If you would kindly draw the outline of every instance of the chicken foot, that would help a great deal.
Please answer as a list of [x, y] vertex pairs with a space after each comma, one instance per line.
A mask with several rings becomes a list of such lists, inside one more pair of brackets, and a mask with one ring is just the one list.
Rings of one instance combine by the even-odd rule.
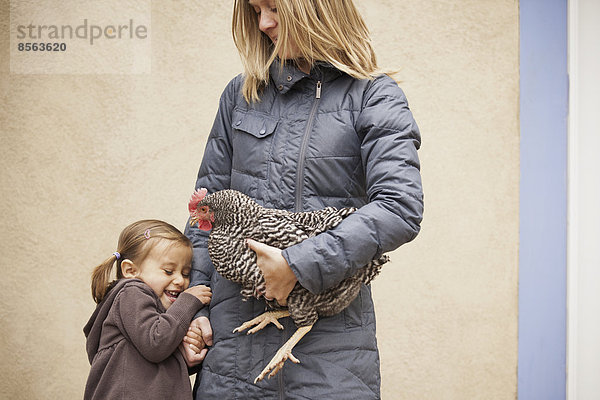
[[290, 316], [289, 310], [278, 310], [276, 311], [269, 311], [264, 313], [249, 321], [244, 322], [242, 325], [234, 329], [232, 333], [240, 332], [249, 328], [255, 325], [255, 327], [247, 332], [247, 334], [252, 334], [262, 329], [270, 323], [273, 323], [278, 329], [283, 330], [283, 326], [279, 323], [278, 319], [285, 317]]
[[301, 327], [296, 330], [296, 331], [290, 338], [277, 352], [266, 367], [262, 371], [258, 377], [254, 381], [255, 384], [260, 381], [269, 373], [268, 378], [270, 378], [276, 374], [281, 369], [288, 358], [293, 362], [297, 364], [301, 362], [291, 353], [293, 348], [301, 339], [307, 333], [312, 329], [312, 325]]

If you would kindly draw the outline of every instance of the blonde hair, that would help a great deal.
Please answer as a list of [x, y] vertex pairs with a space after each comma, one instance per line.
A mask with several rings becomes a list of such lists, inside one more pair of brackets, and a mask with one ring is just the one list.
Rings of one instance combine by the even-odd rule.
[[150, 219], [135, 222], [124, 228], [119, 237], [117, 248], [118, 257], [114, 254], [99, 265], [95, 267], [92, 273], [92, 278], [91, 287], [92, 295], [96, 303], [100, 303], [112, 286], [111, 279], [113, 269], [116, 265], [116, 274], [117, 280], [123, 278], [121, 267], [121, 263], [123, 259], [128, 259], [135, 263], [141, 263], [148, 255], [155, 244], [160, 240], [168, 240], [172, 242], [192, 249], [192, 245], [189, 239], [175, 227], [163, 221]]
[[362, 18], [352, 0], [275, 0], [279, 22], [278, 41], [274, 46], [269, 37], [259, 30], [258, 16], [247, 0], [235, 0], [232, 24], [233, 40], [239, 52], [245, 71], [245, 78], [242, 91], [246, 101], [260, 101], [260, 92], [269, 82], [269, 67], [279, 54], [291, 54], [292, 45], [299, 52], [293, 61], [304, 59], [311, 67], [317, 61], [324, 61], [355, 78], [362, 79], [370, 79], [383, 72], [378, 69], [375, 54], [371, 45], [369, 32]]

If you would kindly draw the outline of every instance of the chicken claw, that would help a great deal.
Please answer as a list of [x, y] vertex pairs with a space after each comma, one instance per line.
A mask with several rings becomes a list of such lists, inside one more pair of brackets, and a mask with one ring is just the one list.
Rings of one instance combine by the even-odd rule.
[[272, 323], [277, 326], [278, 329], [283, 330], [283, 326], [279, 323], [278, 319], [285, 317], [290, 316], [289, 310], [280, 310], [278, 311], [269, 311], [264, 313], [249, 321], [244, 322], [242, 325], [234, 329], [232, 333], [240, 332], [249, 328], [255, 325], [255, 327], [247, 332], [247, 334], [252, 334], [262, 329], [270, 323]]
[[303, 336], [311, 330], [312, 325], [300, 327], [293, 335], [277, 352], [266, 367], [262, 371], [258, 377], [254, 381], [255, 384], [263, 379], [269, 372], [268, 378], [270, 378], [277, 374], [284, 364], [287, 359], [288, 359], [297, 364], [301, 363], [292, 353], [293, 348], [300, 340]]

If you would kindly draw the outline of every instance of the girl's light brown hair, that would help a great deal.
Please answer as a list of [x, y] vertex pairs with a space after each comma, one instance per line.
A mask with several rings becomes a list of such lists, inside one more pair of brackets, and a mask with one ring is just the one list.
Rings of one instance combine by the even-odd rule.
[[269, 67], [279, 54], [291, 54], [292, 45], [298, 51], [295, 61], [302, 59], [312, 66], [317, 61], [324, 61], [353, 77], [360, 79], [370, 79], [383, 72], [378, 69], [375, 55], [371, 45], [369, 32], [362, 18], [352, 0], [275, 0], [279, 22], [279, 32], [276, 46], [271, 42], [270, 38], [259, 30], [258, 16], [247, 0], [235, 0], [232, 24], [233, 39], [239, 52], [245, 71], [245, 78], [242, 91], [247, 102], [259, 101], [261, 89], [269, 83]]
[[116, 268], [116, 279], [122, 279], [121, 263], [123, 259], [128, 259], [137, 264], [141, 263], [148, 255], [153, 246], [160, 240], [168, 240], [180, 245], [192, 248], [190, 240], [175, 227], [163, 221], [157, 220], [142, 220], [133, 223], [123, 229], [119, 237], [117, 248], [116, 252], [120, 254], [119, 258], [114, 254], [99, 265], [95, 267], [92, 276], [91, 289], [93, 297], [96, 303], [100, 303], [107, 293], [110, 285], [113, 268]]

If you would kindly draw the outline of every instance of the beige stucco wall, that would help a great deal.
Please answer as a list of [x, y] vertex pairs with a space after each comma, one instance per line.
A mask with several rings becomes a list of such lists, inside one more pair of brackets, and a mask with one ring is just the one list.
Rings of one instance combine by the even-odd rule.
[[[2, 216], [0, 300], [0, 397], [15, 399], [80, 399], [89, 368], [82, 328], [95, 306], [88, 289], [91, 268], [114, 251], [120, 229], [134, 220], [153, 216], [183, 227], [187, 215], [186, 206], [222, 88], [242, 68], [229, 35], [230, 2], [155, 1], [151, 7], [151, 74], [11, 74], [9, 64], [9, 0], [0, 0], [1, 188], [0, 212]], [[374, 283], [384, 399], [515, 399], [517, 379], [518, 164], [518, 2], [513, 0], [357, 0], [371, 30], [381, 65], [400, 69], [399, 76], [422, 132], [423, 144], [420, 152], [427, 208], [421, 234], [416, 240], [391, 254], [393, 260]], [[51, 15], [52, 8], [40, 13], [42, 19]]]

